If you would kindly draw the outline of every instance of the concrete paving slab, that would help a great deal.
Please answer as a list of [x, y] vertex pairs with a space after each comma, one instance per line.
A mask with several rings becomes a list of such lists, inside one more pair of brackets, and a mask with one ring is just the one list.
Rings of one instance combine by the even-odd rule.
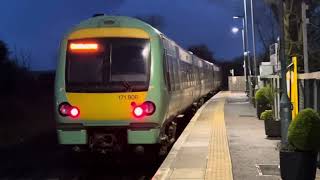
[[171, 166], [173, 168], [199, 168], [206, 169], [208, 150], [208, 146], [204, 147], [182, 147]]
[[200, 168], [176, 168], [178, 169], [174, 169], [172, 174], [171, 175], [170, 179], [203, 179], [205, 175], [205, 170]]

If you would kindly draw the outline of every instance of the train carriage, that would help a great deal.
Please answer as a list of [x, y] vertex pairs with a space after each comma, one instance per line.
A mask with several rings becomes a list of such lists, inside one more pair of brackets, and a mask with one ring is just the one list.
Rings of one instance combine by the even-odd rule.
[[57, 123], [57, 132], [60, 144], [71, 146], [90, 148], [95, 151], [105, 152], [110, 151], [119, 151], [127, 145], [132, 145], [139, 148], [146, 144], [159, 145], [163, 151], [175, 140], [176, 117], [188, 108], [203, 102], [203, 98], [209, 93], [218, 89], [220, 85], [220, 69], [215, 65], [199, 58], [183, 49], [156, 29], [141, 21], [130, 17], [112, 16], [97, 16], [84, 21], [70, 31], [62, 41], [56, 75], [55, 88], [55, 115]]

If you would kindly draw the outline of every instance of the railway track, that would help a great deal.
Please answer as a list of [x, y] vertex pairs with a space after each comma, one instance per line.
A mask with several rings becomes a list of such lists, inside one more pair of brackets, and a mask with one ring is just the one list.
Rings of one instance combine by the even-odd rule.
[[[23, 143], [4, 149], [0, 149], [0, 157], [1, 161], [0, 166], [0, 180], [5, 179], [52, 179], [56, 180], [64, 179], [68, 180], [87, 179], [121, 179], [129, 180], [133, 179], [142, 180], [151, 178], [161, 164], [164, 158], [160, 159], [156, 159], [153, 155], [148, 154], [140, 155], [136, 155], [132, 153], [126, 153], [119, 156], [110, 156], [94, 154], [85, 152], [71, 157], [65, 150], [58, 146], [54, 127], [52, 132], [48, 132]], [[180, 135], [189, 121], [193, 117], [193, 112], [189, 111], [183, 118], [177, 129], [177, 135]]]

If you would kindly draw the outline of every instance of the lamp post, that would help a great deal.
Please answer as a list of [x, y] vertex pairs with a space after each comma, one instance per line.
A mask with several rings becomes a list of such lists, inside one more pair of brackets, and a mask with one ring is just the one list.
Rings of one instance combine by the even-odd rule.
[[[248, 33], [249, 35], [248, 30], [248, 24], [247, 9], [247, 5], [246, 1], [248, 0], [244, 0], [244, 13], [243, 22], [244, 26], [245, 38], [246, 48], [247, 46], [247, 52], [249, 52], [249, 39], [247, 38], [249, 37]], [[250, 77], [252, 74], [251, 67], [251, 63], [249, 53], [247, 57], [248, 63], [248, 68], [249, 72], [248, 73]], [[251, 80], [250, 81], [251, 83]]]
[[[244, 25], [246, 40], [246, 44], [248, 49], [249, 49], [248, 34], [248, 24], [247, 7], [247, 0], [243, 0], [244, 6], [244, 23], [245, 27]], [[246, 51], [248, 52], [247, 60], [248, 64], [249, 84], [249, 95], [248, 93], [250, 101], [252, 101], [253, 94], [252, 89], [252, 84], [251, 77], [252, 73], [251, 66], [252, 68], [251, 63], [249, 52], [250, 51]]]
[[[245, 18], [242, 16], [233, 16], [233, 19], [241, 19], [242, 21], [242, 28], [240, 28], [242, 32], [243, 48], [244, 66], [244, 72], [246, 83], [246, 92], [249, 96], [248, 92], [250, 91], [249, 83], [249, 79], [248, 76], [250, 69], [249, 71], [248, 65], [249, 55], [248, 50], [248, 46], [247, 42], [248, 42], [246, 34], [245, 23]], [[235, 34], [239, 32], [239, 28], [234, 27], [233, 29], [232, 27], [232, 32]]]
[[255, 31], [254, 14], [254, 4], [253, 0], [251, 0], [251, 19], [252, 31], [252, 35], [253, 51], [253, 58], [254, 68], [255, 84], [255, 89], [257, 89], [259, 87], [258, 82], [258, 71], [257, 67], [256, 50], [256, 46], [255, 35]]
[[287, 91], [286, 73], [287, 71], [287, 63], [286, 61], [287, 57], [285, 53], [285, 41], [284, 20], [284, 3], [283, 1], [279, 1], [277, 2], [279, 18], [280, 36], [280, 48], [279, 55], [281, 66], [281, 93], [280, 108], [281, 128], [281, 139], [282, 145], [288, 145], [288, 136], [287, 138], [288, 128], [291, 121], [291, 103], [288, 96]]

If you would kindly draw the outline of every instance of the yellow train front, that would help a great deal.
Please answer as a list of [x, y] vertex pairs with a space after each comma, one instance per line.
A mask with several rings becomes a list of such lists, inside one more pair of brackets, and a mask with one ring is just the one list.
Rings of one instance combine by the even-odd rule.
[[146, 145], [154, 145], [161, 148], [164, 153], [167, 147], [175, 141], [176, 117], [192, 106], [197, 106], [207, 94], [217, 89], [220, 85], [220, 69], [216, 66], [199, 58], [184, 50], [160, 32], [144, 22], [130, 17], [98, 16], [84, 21], [75, 27], [66, 35], [61, 44], [60, 54], [56, 73], [55, 90], [55, 113], [57, 124], [57, 131], [60, 144], [72, 147], [89, 149], [93, 151], [105, 152], [112, 151], [121, 151], [129, 145], [141, 150]]

